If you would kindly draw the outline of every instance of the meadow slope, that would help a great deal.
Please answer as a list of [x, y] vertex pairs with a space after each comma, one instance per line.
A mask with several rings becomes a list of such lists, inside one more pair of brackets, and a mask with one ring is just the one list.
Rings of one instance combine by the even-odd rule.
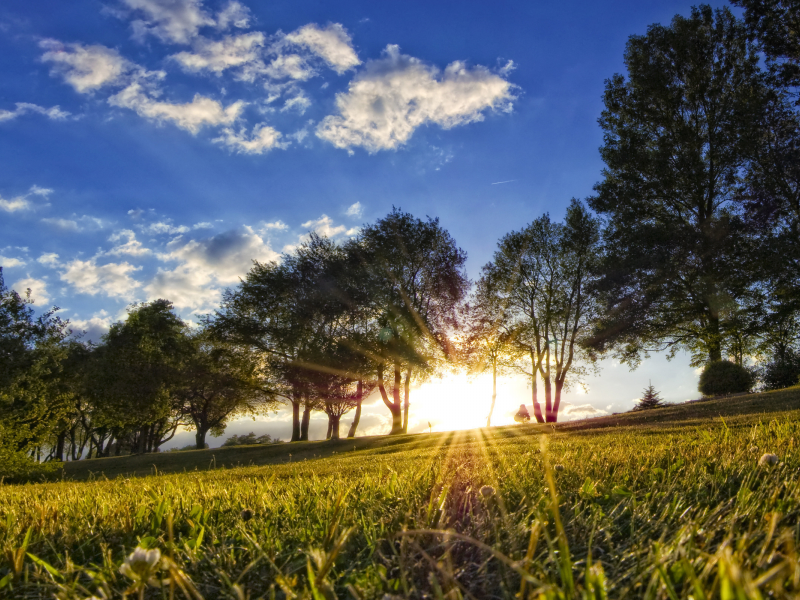
[[[800, 593], [797, 547], [800, 542], [800, 390], [793, 389], [548, 426], [519, 426], [439, 434], [273, 445], [105, 459], [68, 464], [63, 482], [0, 487], [0, 597], [13, 598], [163, 597], [212, 598], [609, 598], [798, 598]], [[158, 549], [157, 554], [130, 556], [136, 547]], [[764, 453], [777, 454], [774, 465], [758, 465]]]

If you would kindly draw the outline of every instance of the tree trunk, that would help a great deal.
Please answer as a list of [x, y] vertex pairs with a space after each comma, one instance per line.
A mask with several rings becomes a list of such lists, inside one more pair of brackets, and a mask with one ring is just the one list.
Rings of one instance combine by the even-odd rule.
[[493, 384], [492, 397], [490, 409], [489, 413], [487, 417], [487, 422], [486, 426], [487, 428], [491, 426], [491, 420], [496, 401], [496, 380], [497, 362], [495, 358], [492, 362], [492, 368]]
[[65, 441], [66, 437], [66, 430], [58, 435], [54, 458], [58, 460], [63, 462]]
[[545, 423], [544, 419], [542, 415], [541, 407], [538, 401], [538, 393], [537, 370], [538, 369], [533, 350], [531, 349], [530, 355], [532, 367], [532, 376], [531, 380], [532, 396], [532, 401], [535, 419], [539, 423]]
[[205, 449], [207, 428], [203, 427], [198, 427], [196, 433], [195, 437], [196, 443], [196, 449]]
[[326, 440], [332, 439], [331, 438], [332, 431], [333, 425], [333, 421], [334, 417], [332, 415], [328, 415], [328, 424], [326, 436]]
[[300, 429], [300, 434], [299, 441], [308, 441], [308, 437], [310, 418], [312, 408], [310, 399], [306, 398]]
[[408, 421], [409, 405], [410, 383], [411, 369], [409, 368], [406, 372], [404, 382], [404, 405], [403, 428], [403, 433], [406, 434], [408, 433]]
[[341, 416], [333, 416], [330, 418], [329, 431], [329, 439], [334, 440], [340, 440], [340, 433], [339, 429], [340, 421]]
[[389, 435], [402, 433], [402, 412], [399, 397], [400, 374], [399, 370], [395, 369], [395, 386], [393, 393], [394, 402], [390, 402], [383, 380], [383, 368], [382, 365], [378, 367], [378, 385], [382, 400], [392, 414], [392, 428]]
[[564, 385], [564, 381], [560, 381], [557, 379], [555, 383], [555, 395], [553, 405], [551, 410], [547, 417], [547, 423], [555, 423], [557, 422], [562, 390]]
[[292, 427], [291, 442], [299, 441], [300, 437], [300, 401], [298, 398], [294, 398], [291, 400], [292, 412]]
[[720, 327], [718, 314], [712, 313], [709, 318], [709, 323], [706, 329], [710, 332], [708, 344], [709, 362], [714, 362], [722, 360]]
[[363, 384], [362, 380], [359, 380], [357, 390], [357, 401], [356, 410], [353, 421], [349, 430], [348, 434], [348, 438], [354, 438], [356, 433], [357, 428], [360, 420], [361, 413], [361, 409], [363, 390]]

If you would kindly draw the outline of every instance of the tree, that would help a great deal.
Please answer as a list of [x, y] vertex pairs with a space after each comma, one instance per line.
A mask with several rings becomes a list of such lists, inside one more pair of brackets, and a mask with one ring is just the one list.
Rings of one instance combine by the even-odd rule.
[[458, 247], [448, 232], [440, 226], [438, 219], [422, 220], [395, 208], [386, 217], [366, 226], [348, 250], [356, 256], [369, 297], [369, 332], [362, 337], [363, 352], [376, 362], [376, 381], [383, 401], [392, 414], [392, 434], [407, 432], [411, 378], [421, 381], [432, 374], [447, 358], [452, 348], [450, 337], [456, 326], [458, 313], [470, 285], [465, 272], [466, 253]]
[[106, 424], [115, 432], [118, 453], [124, 445], [130, 445], [131, 452], [142, 453], [157, 451], [160, 445], [172, 438], [179, 427], [188, 423], [182, 409], [182, 400], [177, 393], [181, 378], [181, 369], [192, 352], [192, 345], [186, 333], [186, 325], [173, 311], [171, 301], [161, 299], [146, 303], [135, 304], [130, 307], [125, 321], [113, 324], [97, 349], [91, 377], [91, 389], [98, 421]]
[[[598, 221], [574, 198], [569, 207], [563, 224], [553, 223], [548, 215], [544, 215], [520, 231], [512, 232], [500, 240], [492, 261], [483, 267], [479, 288], [484, 294], [495, 298], [502, 311], [496, 312], [503, 328], [528, 358], [531, 371], [524, 371], [531, 381], [534, 416], [538, 422], [557, 422], [562, 392], [572, 381], [569, 376], [580, 376], [585, 372], [587, 363], [593, 362], [595, 356], [584, 348], [584, 342], [594, 322], [596, 313], [596, 298], [591, 290], [597, 261], [600, 255]], [[545, 394], [544, 412], [538, 400], [537, 377], [542, 378]]]
[[514, 420], [519, 423], [524, 423], [529, 422], [531, 418], [529, 412], [524, 404], [521, 404], [519, 410], [514, 416]]
[[756, 240], [742, 223], [737, 196], [740, 174], [751, 157], [758, 138], [767, 95], [755, 47], [748, 42], [743, 25], [726, 9], [714, 11], [706, 5], [693, 9], [688, 19], [677, 15], [669, 26], [652, 25], [645, 36], [631, 36], [624, 55], [629, 79], [617, 74], [606, 82], [605, 108], [599, 121], [605, 135], [601, 155], [606, 164], [603, 180], [595, 186], [596, 195], [588, 200], [592, 208], [609, 220], [604, 234], [606, 253], [601, 286], [608, 309], [597, 329], [593, 344], [596, 349], [616, 348], [622, 360], [635, 365], [649, 350], [692, 351], [694, 364], [721, 359], [726, 343], [726, 321], [736, 316], [758, 276], [753, 260]]
[[661, 407], [666, 405], [665, 404], [651, 382], [648, 387], [644, 389], [642, 398], [638, 402], [633, 410], [647, 410]]
[[196, 448], [201, 449], [206, 448], [206, 435], [209, 431], [222, 433], [230, 417], [260, 414], [275, 408], [276, 400], [265, 375], [261, 361], [250, 348], [232, 345], [215, 339], [209, 325], [189, 336], [192, 347], [181, 366], [175, 393], [182, 402], [182, 411], [190, 417], [196, 431]]
[[0, 266], [0, 369], [0, 478], [21, 479], [44, 471], [36, 464], [41, 457], [40, 446], [55, 430], [59, 420], [68, 409], [70, 397], [60, 384], [63, 364], [68, 352], [66, 341], [70, 334], [68, 323], [54, 314], [59, 310], [55, 307], [35, 316], [29, 289], [24, 297], [6, 287]]

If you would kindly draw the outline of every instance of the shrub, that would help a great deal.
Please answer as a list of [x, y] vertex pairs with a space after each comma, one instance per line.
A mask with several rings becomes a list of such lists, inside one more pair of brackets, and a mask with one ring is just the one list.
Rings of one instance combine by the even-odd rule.
[[797, 384], [800, 377], [800, 355], [792, 350], [788, 350], [783, 356], [775, 356], [775, 358], [764, 366], [761, 374], [765, 390], [773, 390], [786, 388]]
[[522, 423], [529, 422], [531, 418], [529, 413], [525, 405], [521, 404], [518, 412], [515, 414], [514, 419], [517, 422]]
[[280, 443], [281, 439], [272, 439], [270, 435], [266, 434], [257, 437], [253, 431], [245, 435], [234, 435], [227, 439], [222, 445], [224, 447], [247, 445], [269, 444]]
[[707, 396], [723, 395], [746, 392], [752, 388], [754, 381], [752, 374], [745, 367], [725, 360], [710, 363], [706, 366], [700, 377], [698, 389], [701, 393]]

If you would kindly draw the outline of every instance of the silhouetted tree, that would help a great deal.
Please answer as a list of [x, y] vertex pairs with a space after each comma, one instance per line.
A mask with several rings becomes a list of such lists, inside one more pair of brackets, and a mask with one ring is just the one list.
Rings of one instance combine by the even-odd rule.
[[519, 409], [514, 416], [514, 420], [519, 423], [529, 422], [531, 418], [529, 412], [524, 404], [521, 404]]
[[624, 56], [629, 78], [617, 74], [606, 82], [605, 108], [600, 119], [605, 141], [600, 153], [606, 165], [590, 206], [609, 220], [605, 233], [606, 256], [601, 287], [607, 303], [607, 312], [597, 329], [594, 348], [616, 347], [623, 361], [634, 364], [649, 350], [690, 350], [696, 363], [721, 360], [725, 344], [726, 320], [736, 316], [759, 274], [752, 260], [756, 241], [743, 224], [737, 199], [739, 178], [757, 146], [768, 94], [755, 47], [747, 39], [744, 27], [727, 9], [714, 11], [706, 5], [692, 9], [691, 17], [676, 16], [669, 26], [652, 25], [645, 36], [630, 36]]

